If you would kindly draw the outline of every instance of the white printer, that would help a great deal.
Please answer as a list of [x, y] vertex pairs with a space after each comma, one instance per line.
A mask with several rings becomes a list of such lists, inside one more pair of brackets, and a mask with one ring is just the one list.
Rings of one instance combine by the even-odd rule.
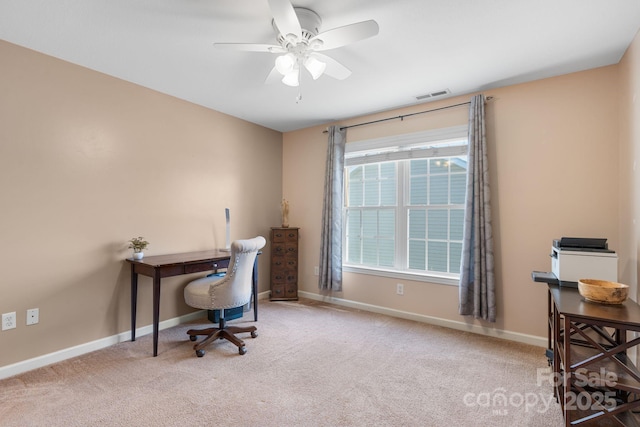
[[595, 238], [579, 238], [563, 237], [553, 241], [551, 257], [552, 263], [552, 273], [562, 282], [577, 282], [584, 278], [604, 280], [617, 282], [617, 254], [612, 250], [608, 250], [607, 239]]

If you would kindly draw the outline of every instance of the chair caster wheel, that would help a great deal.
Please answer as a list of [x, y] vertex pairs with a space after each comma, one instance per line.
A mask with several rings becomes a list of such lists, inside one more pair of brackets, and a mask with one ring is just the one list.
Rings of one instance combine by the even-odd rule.
[[245, 347], [243, 346], [241, 347], [239, 347], [239, 353], [240, 355], [244, 355], [247, 351]]
[[193, 335], [190, 335], [189, 337], [190, 341], [194, 342], [195, 341], [197, 340], [197, 336]]
[[197, 357], [203, 357], [205, 355], [205, 351], [201, 349], [200, 350], [196, 350], [196, 353]]
[[257, 331], [252, 331], [251, 333], [251, 337], [254, 338], [256, 338], [258, 335]]

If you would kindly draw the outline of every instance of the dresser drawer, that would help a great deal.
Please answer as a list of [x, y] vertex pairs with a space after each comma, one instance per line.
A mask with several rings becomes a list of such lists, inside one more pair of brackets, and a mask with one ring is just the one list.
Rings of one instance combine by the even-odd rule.
[[296, 242], [297, 244], [298, 238], [298, 229], [273, 229], [272, 232], [272, 242]]
[[288, 230], [284, 232], [285, 236], [285, 242], [292, 242], [296, 244], [297, 246], [298, 238], [298, 230], [296, 229], [291, 229], [293, 230]]
[[284, 270], [272, 271], [271, 274], [271, 279], [272, 283], [279, 284], [286, 283], [293, 284], [297, 283], [297, 270], [288, 270]]
[[297, 291], [297, 284], [293, 284], [295, 285], [285, 285], [284, 290], [285, 295], [284, 296], [289, 299], [296, 299], [298, 298]]
[[283, 284], [272, 284], [271, 287], [271, 299], [280, 299], [285, 298], [285, 285]]

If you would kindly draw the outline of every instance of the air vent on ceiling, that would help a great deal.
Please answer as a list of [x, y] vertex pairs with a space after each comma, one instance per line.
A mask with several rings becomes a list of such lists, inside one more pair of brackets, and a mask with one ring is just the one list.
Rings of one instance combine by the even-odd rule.
[[449, 94], [450, 94], [450, 90], [448, 89], [443, 89], [445, 90], [438, 91], [423, 95], [417, 96], [416, 97], [417, 100], [420, 100], [429, 99], [442, 96]]

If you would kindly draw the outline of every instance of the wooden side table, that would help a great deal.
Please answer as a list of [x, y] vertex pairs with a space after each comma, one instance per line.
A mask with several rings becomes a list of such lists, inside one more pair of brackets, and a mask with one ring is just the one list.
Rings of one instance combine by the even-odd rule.
[[547, 273], [534, 272], [534, 281], [547, 282], [549, 310], [549, 343], [552, 354], [550, 358], [553, 368], [553, 384], [555, 395], [562, 408], [566, 427], [583, 424], [594, 425], [640, 425], [640, 373], [629, 355], [640, 351], [640, 306], [630, 299], [619, 305], [608, 305], [591, 302], [584, 299], [576, 288], [559, 285], [557, 279], [550, 278]]

